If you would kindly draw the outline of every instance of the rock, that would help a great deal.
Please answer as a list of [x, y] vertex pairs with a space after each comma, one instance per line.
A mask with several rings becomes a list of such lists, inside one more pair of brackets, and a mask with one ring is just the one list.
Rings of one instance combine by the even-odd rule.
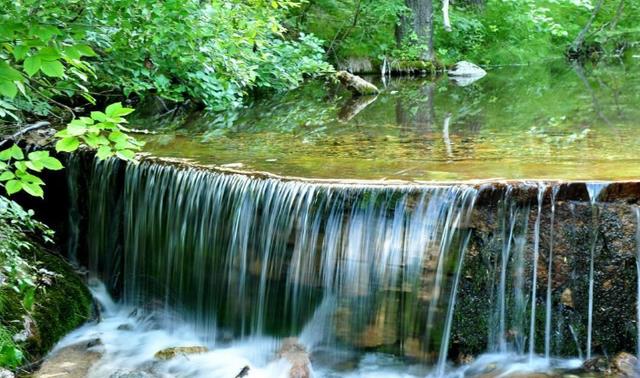
[[97, 345], [102, 343], [84, 341], [59, 349], [46, 359], [37, 372], [32, 376], [35, 378], [52, 378], [56, 377], [75, 378], [82, 378], [87, 377], [90, 370], [94, 363], [100, 359], [102, 353], [95, 350], [97, 348], [90, 348], [89, 345]]
[[282, 342], [282, 344], [277, 354], [278, 357], [288, 361], [291, 365], [288, 376], [290, 378], [311, 378], [311, 370], [310, 368], [311, 364], [305, 347], [298, 342], [297, 338], [285, 338]]
[[473, 63], [466, 61], [461, 61], [457, 63], [448, 71], [449, 76], [464, 77], [483, 77], [487, 74], [485, 70], [478, 66]]
[[244, 165], [245, 164], [237, 162], [239, 163], [233, 163], [225, 164], [221, 165], [221, 167], [231, 169], [240, 169], [244, 167]]
[[572, 291], [570, 288], [567, 288], [562, 292], [561, 297], [561, 304], [568, 308], [574, 308], [574, 305]]
[[122, 324], [117, 327], [117, 330], [124, 331], [131, 331], [133, 330], [133, 326], [130, 324]]
[[608, 362], [606, 358], [602, 356], [597, 356], [585, 361], [582, 366], [584, 370], [592, 372], [604, 373], [608, 371], [609, 366]]
[[15, 377], [14, 373], [6, 369], [2, 368], [0, 368], [0, 378], [15, 378]]
[[455, 64], [448, 72], [454, 83], [459, 86], [467, 86], [487, 75], [485, 70], [478, 66], [470, 62], [462, 61]]
[[638, 376], [637, 365], [638, 361], [636, 357], [630, 354], [625, 352], [621, 352], [614, 356], [611, 362], [611, 372], [617, 376], [624, 377], [634, 377]]
[[139, 370], [134, 370], [120, 369], [111, 374], [109, 378], [152, 378], [155, 376], [154, 375], [145, 371]]
[[245, 366], [235, 378], [240, 378], [247, 377], [250, 369], [249, 366]]
[[27, 315], [23, 315], [22, 320], [22, 330], [13, 336], [13, 342], [26, 342], [32, 339], [36, 341], [39, 339], [38, 330], [31, 316]]
[[180, 355], [199, 354], [208, 352], [208, 348], [201, 346], [189, 346], [187, 347], [175, 347], [167, 348], [157, 352], [154, 357], [161, 360], [169, 360], [176, 357]]
[[374, 85], [356, 75], [351, 74], [346, 71], [340, 71], [336, 73], [337, 79], [346, 87], [356, 95], [375, 95], [380, 92], [378, 88]]

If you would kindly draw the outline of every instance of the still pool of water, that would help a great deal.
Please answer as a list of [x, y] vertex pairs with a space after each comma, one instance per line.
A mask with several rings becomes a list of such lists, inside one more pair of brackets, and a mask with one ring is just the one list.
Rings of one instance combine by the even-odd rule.
[[232, 164], [243, 169], [265, 171], [281, 175], [318, 178], [359, 179], [398, 179], [412, 181], [450, 181], [499, 178], [508, 179], [625, 180], [640, 178], [640, 133], [640, 73], [637, 62], [583, 67], [568, 65], [562, 61], [530, 66], [491, 69], [486, 77], [462, 88], [445, 77], [433, 81], [417, 78], [391, 78], [384, 83], [372, 77], [383, 91], [378, 97], [352, 98], [351, 94], [330, 84], [312, 82], [297, 90], [261, 99], [241, 110], [223, 115], [189, 114], [173, 119], [141, 118], [133, 122], [134, 126], [151, 129], [163, 123], [173, 126], [147, 138], [146, 151], [162, 156], [188, 158], [204, 164]]

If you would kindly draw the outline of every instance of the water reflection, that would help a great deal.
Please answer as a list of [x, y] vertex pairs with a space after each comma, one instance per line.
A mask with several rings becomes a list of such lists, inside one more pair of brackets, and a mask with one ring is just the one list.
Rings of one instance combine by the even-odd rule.
[[580, 67], [557, 62], [543, 65], [494, 69], [483, 79], [464, 87], [458, 87], [445, 77], [432, 81], [423, 79], [389, 78], [380, 96], [352, 98], [351, 94], [330, 83], [313, 82], [295, 91], [261, 99], [239, 111], [221, 115], [187, 114], [169, 121], [147, 118], [135, 121], [138, 127], [166, 126], [160, 134], [149, 138], [148, 150], [158, 155], [193, 158], [203, 163], [223, 164], [240, 162], [250, 169], [264, 170], [279, 174], [325, 178], [347, 178], [425, 180], [458, 180], [488, 178], [630, 179], [640, 176], [640, 160], [635, 152], [640, 146], [636, 130], [640, 113], [640, 74], [633, 64]]

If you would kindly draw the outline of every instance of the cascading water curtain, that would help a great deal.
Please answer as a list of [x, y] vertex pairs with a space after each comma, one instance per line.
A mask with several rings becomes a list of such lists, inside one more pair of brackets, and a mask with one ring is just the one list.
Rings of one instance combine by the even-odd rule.
[[[588, 256], [603, 259], [590, 238], [597, 223], [588, 228], [597, 195], [593, 190], [591, 203], [557, 202], [559, 187], [540, 184], [500, 187], [501, 199], [479, 205], [478, 200], [485, 190], [468, 185], [430, 186], [393, 186], [324, 184], [227, 174], [148, 161], [133, 165], [112, 160], [94, 164], [91, 182], [89, 230], [89, 266], [93, 274], [107, 282], [125, 304], [170, 313], [190, 323], [209, 341], [240, 339], [267, 335], [279, 337], [298, 336], [308, 347], [329, 347], [333, 350], [379, 348], [432, 363], [437, 376], [445, 374], [453, 353], [495, 353], [517, 355], [528, 363], [543, 357], [549, 363], [555, 355], [579, 356], [590, 349], [594, 282], [586, 279], [602, 262], [567, 254], [573, 243], [587, 241]], [[588, 227], [569, 226], [575, 218]], [[460, 343], [470, 339], [479, 340], [470, 347]], [[460, 312], [472, 310], [474, 316], [460, 316]]]
[[[122, 202], [123, 253], [115, 254], [106, 250], [121, 248], [109, 239], [110, 232], [93, 228], [92, 270], [113, 272], [114, 256], [123, 256], [123, 297], [127, 303], [169, 308], [179, 313], [205, 333], [215, 334], [214, 328], [226, 329], [241, 338], [263, 334], [286, 336], [299, 334], [312, 321], [327, 324], [320, 334], [313, 335], [313, 343], [366, 344], [367, 340], [357, 339], [370, 328], [383, 328], [387, 334], [376, 337], [401, 340], [397, 348], [404, 348], [405, 341], [419, 344], [423, 356], [437, 356], [443, 341], [447, 341], [442, 327], [451, 328], [455, 291], [469, 235], [466, 227], [478, 190], [468, 186], [426, 187], [414, 188], [325, 185], [254, 178], [144, 163], [126, 168], [124, 195], [118, 201], [101, 194], [92, 199], [92, 210], [101, 216], [92, 223], [96, 225], [111, 217], [114, 204]], [[113, 168], [99, 162], [94, 173], [94, 185], [107, 188], [115, 179], [106, 174]]]

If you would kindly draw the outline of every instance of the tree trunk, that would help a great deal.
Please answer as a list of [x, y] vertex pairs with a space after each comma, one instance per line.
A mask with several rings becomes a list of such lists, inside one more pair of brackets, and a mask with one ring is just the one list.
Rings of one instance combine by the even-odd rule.
[[443, 14], [444, 27], [445, 31], [449, 32], [453, 30], [452, 29], [449, 16], [449, 0], [443, 0], [442, 8]]
[[587, 23], [580, 32], [576, 38], [571, 45], [570, 50], [571, 52], [576, 53], [580, 52], [582, 50], [585, 39], [595, 19], [600, 11], [603, 4], [605, 0], [599, 0], [594, 8], [590, 17]]
[[423, 47], [419, 57], [421, 60], [432, 61], [435, 57], [433, 41], [434, 34], [433, 13], [433, 0], [405, 0], [405, 4], [412, 12], [412, 16], [400, 16], [400, 26], [396, 30], [396, 37], [398, 44], [402, 43], [407, 33], [410, 32], [414, 33], [417, 38], [417, 43]]

